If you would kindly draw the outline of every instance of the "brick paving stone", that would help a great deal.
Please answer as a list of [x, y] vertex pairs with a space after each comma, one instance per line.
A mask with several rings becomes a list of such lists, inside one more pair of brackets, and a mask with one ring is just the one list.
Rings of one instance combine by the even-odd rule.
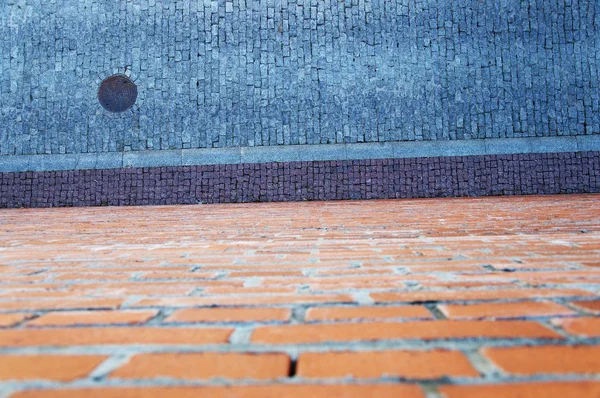
[[468, 290], [434, 291], [394, 292], [371, 293], [371, 295], [376, 302], [406, 302], [429, 301], [445, 301], [480, 300], [518, 299], [552, 297], [587, 296], [595, 295], [585, 290], [577, 289], [556, 289], [544, 288], [530, 289], [524, 288], [522, 289]]
[[0, 380], [52, 380], [65, 382], [85, 377], [108, 357], [95, 355], [0, 355]]
[[15, 394], [10, 398], [64, 398], [76, 396], [83, 396], [91, 398], [206, 398], [227, 398], [231, 397], [258, 398], [303, 397], [326, 398], [334, 397], [355, 398], [361, 398], [371, 395], [383, 398], [395, 398], [399, 396], [409, 398], [426, 398], [419, 386], [406, 384], [402, 385], [394, 384], [366, 384], [320, 385], [316, 384], [292, 385], [277, 385], [255, 386], [203, 387], [140, 387], [136, 388], [126, 387], [49, 390], [31, 390]]
[[444, 398], [497, 398], [508, 397], [531, 398], [541, 397], [550, 398], [594, 398], [600, 396], [600, 383], [592, 381], [584, 381], [580, 382], [538, 382], [507, 384], [477, 385], [463, 386], [444, 386], [440, 387], [440, 392]]
[[577, 301], [579, 302], [575, 302], [571, 303], [576, 306], [595, 313], [600, 313], [600, 301]]
[[437, 320], [435, 321], [410, 321], [401, 323], [387, 322], [371, 322], [340, 324], [268, 326], [258, 327], [252, 335], [252, 341], [256, 343], [277, 344], [293, 343], [300, 344], [334, 341], [354, 341], [378, 339], [383, 340], [410, 339], [422, 339], [422, 340], [483, 337], [488, 338], [513, 338], [517, 337], [544, 338], [562, 338], [559, 334], [537, 323], [525, 321], [457, 321]]
[[16, 329], [0, 330], [0, 347], [57, 346], [97, 345], [160, 344], [208, 344], [225, 343], [233, 330], [224, 328], [152, 328], [148, 327], [122, 328], [112, 327], [114, 328], [64, 328], [20, 330]]
[[564, 319], [558, 319], [553, 321], [554, 324], [558, 325], [563, 328], [567, 332], [575, 335], [591, 337], [600, 337], [600, 318], [596, 317], [594, 318], [588, 317], [590, 318]]
[[517, 302], [515, 303], [493, 303], [481, 304], [459, 305], [440, 305], [439, 309], [451, 319], [462, 319], [499, 318], [513, 318], [543, 316], [564, 315], [574, 315], [575, 312], [565, 307], [555, 303], [545, 302]]
[[108, 308], [118, 308], [124, 300], [115, 298], [107, 299], [72, 298], [63, 299], [31, 300], [22, 300], [4, 301], [0, 302], [0, 310], [27, 309], [59, 309], [63, 308], [82, 309], [90, 309], [95, 308], [99, 309]]
[[76, 325], [111, 324], [136, 324], [143, 323], [157, 315], [158, 311], [154, 310], [144, 311], [116, 311], [83, 311], [55, 312], [49, 313], [28, 322], [26, 326], [53, 326]]
[[287, 377], [289, 372], [290, 359], [287, 355], [280, 353], [251, 354], [243, 353], [210, 353], [188, 354], [144, 354], [135, 356], [126, 364], [111, 373], [110, 378], [133, 379], [149, 379], [157, 377], [168, 377], [176, 379], [210, 379], [215, 378], [269, 380]]
[[539, 347], [492, 347], [483, 349], [482, 353], [500, 368], [507, 373], [523, 375], [569, 373], [578, 374], [595, 374], [600, 373], [600, 346], [543, 346]]
[[432, 314], [423, 306], [386, 306], [382, 307], [370, 306], [362, 306], [358, 307], [323, 307], [311, 308], [307, 310], [305, 318], [308, 321], [330, 321], [372, 319], [370, 320], [397, 318], [432, 318]]
[[8, 327], [23, 321], [27, 319], [30, 315], [26, 314], [0, 314], [0, 327]]
[[432, 379], [447, 376], [477, 377], [479, 374], [462, 353], [454, 351], [433, 351], [429, 352], [409, 351], [385, 351], [381, 352], [359, 352], [307, 353], [301, 354], [298, 359], [298, 375], [308, 378], [377, 378], [383, 376], [398, 376], [411, 379]]
[[302, 295], [284, 294], [285, 295], [233, 296], [194, 297], [168, 298], [158, 298], [154, 299], [150, 298], [144, 299], [139, 302], [131, 305], [136, 306], [171, 306], [175, 307], [196, 306], [224, 306], [247, 305], [269, 305], [282, 304], [305, 303], [315, 303], [324, 302], [329, 303], [333, 302], [346, 303], [354, 301], [351, 296], [347, 294], [341, 295], [328, 295], [324, 294], [320, 295], [312, 295], [306, 294]]
[[291, 315], [291, 310], [284, 308], [190, 308], [175, 311], [172, 315], [165, 319], [165, 322], [256, 322], [279, 321], [287, 321]]

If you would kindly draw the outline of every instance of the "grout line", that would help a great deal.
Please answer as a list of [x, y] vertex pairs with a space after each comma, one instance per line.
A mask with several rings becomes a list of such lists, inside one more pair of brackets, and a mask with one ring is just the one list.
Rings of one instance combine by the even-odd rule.
[[256, 287], [260, 287], [261, 285], [262, 278], [260, 277], [254, 276], [256, 277], [250, 277], [244, 278], [244, 283], [243, 287], [246, 288]]
[[437, 307], [437, 303], [425, 303], [424, 305], [432, 314], [435, 318], [436, 319], [440, 319], [444, 320], [448, 319], [444, 313]]
[[443, 398], [444, 396], [439, 392], [436, 384], [428, 383], [419, 383], [419, 385], [423, 391], [425, 395], [426, 398]]
[[[582, 301], [580, 300], [565, 300], [561, 298], [551, 298], [551, 301], [561, 305], [568, 308], [572, 310], [577, 314], [584, 317], [591, 316], [597, 316], [597, 312], [584, 308], [578, 306], [572, 303], [575, 301]], [[588, 301], [597, 301], [599, 297], [587, 297], [591, 300]]]
[[290, 324], [301, 324], [305, 323], [305, 319], [306, 309], [304, 306], [297, 306], [293, 308], [292, 313], [290, 319]]
[[358, 305], [363, 306], [368, 306], [373, 305], [376, 303], [370, 295], [370, 291], [360, 290], [360, 291], [352, 293], [350, 293], [353, 299]]
[[108, 358], [89, 374], [88, 378], [98, 381], [103, 379], [115, 370], [128, 362], [133, 355], [128, 354], [118, 353]]
[[502, 376], [502, 374], [496, 366], [489, 360], [485, 356], [481, 354], [480, 349], [485, 347], [483, 346], [473, 349], [463, 350], [463, 352], [468, 359], [477, 371], [482, 375], [485, 380], [490, 379], [497, 378]]
[[163, 321], [168, 317], [176, 311], [172, 309], [160, 309], [158, 313], [153, 317], [147, 321], [140, 325], [143, 326], [154, 326], [163, 325]]
[[8, 398], [12, 396], [18, 390], [15, 386], [15, 388], [10, 388], [4, 387], [2, 386], [3, 382], [0, 381], [0, 398]]
[[229, 341], [230, 344], [235, 345], [249, 344], [250, 342], [251, 336], [255, 328], [251, 326], [243, 326], [235, 328], [235, 329], [230, 336]]

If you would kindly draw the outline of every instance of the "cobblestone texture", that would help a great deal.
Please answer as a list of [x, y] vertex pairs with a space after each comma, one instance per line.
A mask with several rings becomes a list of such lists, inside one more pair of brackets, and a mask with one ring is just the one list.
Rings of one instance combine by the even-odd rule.
[[0, 173], [0, 207], [31, 207], [174, 204], [362, 199], [538, 194], [577, 193], [600, 192], [600, 152], [580, 152], [574, 153], [470, 156], [466, 157], [453, 157], [274, 163], [225, 165], [34, 172]]
[[4, 398], [281, 398], [517, 398], [598, 398], [600, 394], [600, 314], [592, 309], [600, 300], [600, 214], [597, 195], [524, 196], [520, 197], [248, 204], [236, 205], [0, 210], [3, 243], [0, 252], [0, 395]]
[[[64, 1], [16, 0], [3, 3], [0, 9], [0, 154], [74, 153], [161, 149], [413, 140], [448, 140], [476, 138], [600, 134], [599, 80], [600, 47], [599, 39], [600, 7], [597, 1], [568, 1], [512, 0], [471, 2], [466, 0], [422, 1], [353, 0], [115, 1], [71, 0]], [[100, 79], [118, 71], [130, 73], [140, 87], [139, 108], [124, 115], [111, 115], [102, 110], [95, 95]]]

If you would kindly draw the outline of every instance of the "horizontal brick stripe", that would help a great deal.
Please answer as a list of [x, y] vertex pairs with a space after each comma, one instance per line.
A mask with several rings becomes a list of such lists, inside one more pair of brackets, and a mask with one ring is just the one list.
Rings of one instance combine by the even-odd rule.
[[99, 398], [229, 398], [233, 397], [258, 398], [301, 397], [322, 398], [340, 397], [349, 398], [362, 398], [370, 396], [381, 398], [425, 398], [425, 393], [416, 385], [375, 384], [357, 385], [348, 384], [342, 385], [282, 385], [274, 385], [252, 386], [202, 387], [169, 387], [125, 388], [121, 387], [53, 390], [31, 390], [15, 394], [10, 398], [67, 398], [76, 397]]
[[499, 347], [485, 348], [482, 353], [507, 373], [523, 375], [569, 373], [596, 374], [600, 373], [600, 346], [573, 346], [569, 347], [561, 346], [543, 346], [539, 347]]
[[49, 207], [72, 206], [138, 205], [217, 203], [401, 198], [574, 193], [600, 193], [600, 152], [565, 152], [563, 153], [387, 159], [212, 165], [33, 172], [0, 173], [0, 207]]
[[19, 329], [15, 330], [0, 330], [0, 348], [9, 347], [44, 346], [106, 345], [116, 344], [120, 345], [129, 344], [207, 344], [226, 343], [232, 331], [231, 329], [219, 328], [152, 328], [148, 327], [128, 328], [66, 328], [26, 330]]
[[107, 357], [96, 355], [48, 355], [0, 355], [0, 381], [5, 380], [17, 380], [40, 379], [60, 381], [71, 381], [86, 376], [103, 361]]
[[186, 354], [165, 354], [146, 354], [135, 356], [125, 365], [111, 374], [111, 378], [132, 379], [150, 379], [156, 377], [170, 377], [176, 379], [210, 379], [216, 377], [222, 377], [230, 379], [248, 379], [265, 380], [288, 377], [290, 360], [287, 355], [280, 353], [253, 354], [243, 353], [208, 353]]
[[454, 321], [438, 320], [436, 321], [411, 321], [402, 323], [386, 322], [375, 322], [347, 323], [320, 325], [300, 325], [268, 326], [256, 328], [252, 338], [253, 343], [296, 344], [342, 341], [412, 339], [430, 340], [439, 339], [486, 338], [550, 338], [561, 339], [560, 335], [549, 329], [537, 323], [526, 321]]
[[385, 375], [396, 375], [402, 377], [414, 379], [428, 379], [449, 376], [477, 377], [479, 374], [461, 352], [437, 350], [432, 352], [405, 351], [363, 352], [307, 353], [301, 354], [298, 360], [298, 374], [303, 377], [310, 378], [341, 378], [350, 376], [356, 378], [376, 378]]
[[544, 397], [545, 398], [594, 398], [600, 396], [600, 382], [587, 381], [583, 382], [538, 382], [507, 384], [476, 385], [464, 386], [441, 386], [440, 391], [445, 398], [502, 398], [509, 397], [532, 398]]

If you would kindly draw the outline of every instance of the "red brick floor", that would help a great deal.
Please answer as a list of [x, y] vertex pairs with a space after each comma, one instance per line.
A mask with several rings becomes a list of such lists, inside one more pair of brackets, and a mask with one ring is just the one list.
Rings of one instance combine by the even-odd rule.
[[0, 397], [370, 397], [600, 397], [600, 195], [307, 203], [16, 210], [0, 210]]

